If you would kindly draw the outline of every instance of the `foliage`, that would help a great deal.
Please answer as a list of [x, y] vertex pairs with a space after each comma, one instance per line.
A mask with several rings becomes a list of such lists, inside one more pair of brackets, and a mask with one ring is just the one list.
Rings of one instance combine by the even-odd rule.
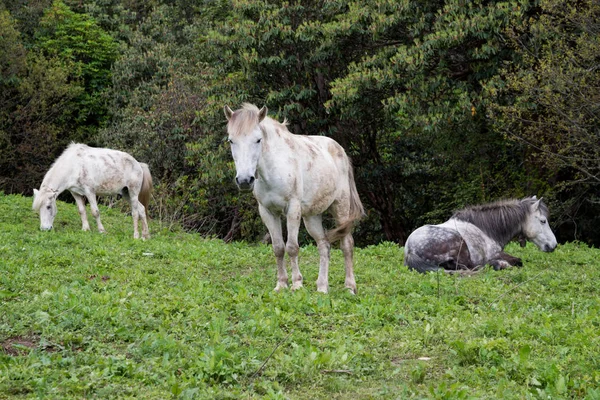
[[69, 141], [74, 140], [121, 149], [150, 164], [157, 184], [152, 212], [167, 223], [181, 222], [188, 229], [224, 238], [254, 240], [265, 233], [252, 196], [239, 193], [233, 184], [232, 160], [224, 138], [223, 104], [236, 108], [244, 101], [268, 106], [272, 117], [287, 120], [293, 133], [330, 136], [341, 143], [353, 160], [359, 193], [368, 213], [355, 232], [359, 246], [391, 240], [400, 244], [417, 225], [444, 220], [458, 207], [504, 197], [543, 196], [550, 202], [560, 242], [577, 239], [597, 245], [600, 241], [596, 228], [598, 215], [597, 106], [598, 5], [592, 1], [571, 2], [567, 8], [555, 0], [463, 1], [362, 0], [358, 1], [219, 1], [41, 0], [0, 2], [0, 188], [11, 193], [28, 193]]
[[[533, 164], [535, 170], [556, 182], [557, 213], [564, 228], [573, 230], [577, 225], [584, 231], [598, 224], [599, 205], [598, 189], [600, 182], [600, 77], [598, 71], [598, 61], [600, 53], [600, 4], [592, 0], [566, 4], [552, 0], [540, 1], [540, 14], [525, 23], [514, 27], [509, 31], [512, 44], [520, 58], [520, 63], [505, 68], [501, 77], [490, 84], [489, 91], [500, 91], [507, 99], [495, 107], [493, 116], [498, 118], [498, 129], [513, 139], [529, 145], [528, 163]], [[588, 241], [598, 241], [600, 236], [590, 232]], [[577, 229], [570, 234], [577, 237]]]
[[67, 66], [59, 60], [45, 57], [34, 52], [27, 51], [14, 22], [6, 12], [0, 12], [0, 27], [6, 40], [2, 40], [3, 52], [0, 56], [2, 67], [0, 103], [1, 107], [0, 117], [0, 184], [5, 188], [18, 192], [30, 192], [31, 188], [38, 184], [45, 169], [53, 160], [56, 153], [61, 150], [74, 112], [73, 100], [81, 94], [81, 88], [75, 83], [69, 82], [69, 72]]
[[71, 12], [63, 3], [55, 2], [40, 21], [35, 40], [22, 37], [17, 29], [17, 24], [2, 11], [2, 30], [7, 29], [6, 41], [2, 41], [9, 57], [2, 56], [3, 71], [2, 82], [3, 90], [1, 103], [2, 107], [0, 125], [0, 149], [2, 169], [0, 181], [2, 187], [12, 192], [30, 193], [32, 187], [37, 187], [45, 172], [70, 141], [90, 141], [90, 134], [97, 129], [105, 113], [101, 98], [112, 61], [116, 55], [116, 48], [110, 37], [102, 33], [88, 17]]
[[489, 101], [481, 87], [495, 74], [503, 61], [511, 59], [511, 53], [503, 41], [502, 30], [521, 19], [525, 10], [519, 2], [473, 2], [451, 1], [442, 3], [385, 2], [386, 19], [382, 16], [380, 2], [363, 2], [360, 8], [346, 15], [346, 25], [366, 24], [373, 37], [374, 52], [350, 64], [347, 75], [332, 82], [332, 99], [326, 105], [333, 110], [337, 109], [346, 126], [346, 132], [358, 153], [360, 190], [381, 217], [383, 230], [387, 239], [402, 243], [411, 230], [422, 223], [446, 219], [453, 210], [467, 204], [480, 203], [503, 196], [519, 196], [524, 178], [520, 171], [510, 167], [519, 163], [520, 154], [516, 146], [504, 143], [501, 135], [490, 127], [484, 112]]
[[531, 245], [523, 249], [512, 243], [507, 250], [524, 259], [525, 267], [497, 272], [489, 269], [470, 277], [414, 273], [402, 266], [402, 249], [389, 242], [355, 251], [359, 294], [352, 297], [343, 288], [343, 258], [340, 250], [332, 250], [331, 293], [325, 296], [314, 290], [319, 258], [316, 246], [302, 247], [299, 260], [307, 287], [295, 292], [274, 293], [275, 261], [269, 246], [208, 240], [176, 229], [166, 230], [157, 219], [151, 222], [152, 240], [136, 241], [131, 238], [129, 216], [105, 207], [100, 207], [107, 233], [81, 232], [77, 207], [59, 201], [55, 231], [39, 232], [39, 218], [30, 209], [31, 197], [0, 195], [0, 348], [0, 392], [10, 397], [111, 398], [292, 398], [296, 399], [389, 398], [596, 398], [600, 387], [598, 335], [600, 308], [595, 278], [600, 256], [597, 250], [578, 243], [560, 245], [554, 253], [542, 253]]
[[[74, 12], [60, 0], [55, 0], [51, 7], [47, 9], [40, 23], [36, 36], [37, 47], [48, 57], [57, 58], [64, 62], [71, 72], [70, 80], [80, 81], [84, 91], [77, 100], [79, 104], [76, 122], [80, 130], [96, 130], [104, 121], [106, 110], [102, 96], [111, 82], [111, 74], [110, 69], [117, 56], [117, 43], [110, 35], [101, 29], [93, 19], [86, 14], [79, 14]], [[89, 133], [80, 133], [80, 140], [89, 140]]]

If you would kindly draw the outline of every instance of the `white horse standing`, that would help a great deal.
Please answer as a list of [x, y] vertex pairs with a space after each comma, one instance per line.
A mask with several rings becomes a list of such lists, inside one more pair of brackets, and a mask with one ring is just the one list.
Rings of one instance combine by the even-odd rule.
[[140, 163], [127, 153], [116, 150], [90, 147], [84, 144], [72, 143], [53, 164], [46, 174], [39, 190], [34, 189], [33, 209], [40, 214], [40, 230], [51, 230], [57, 213], [56, 200], [58, 195], [66, 190], [70, 191], [76, 201], [82, 222], [82, 229], [86, 231], [90, 230], [85, 207], [85, 196], [88, 200], [92, 213], [95, 218], [99, 232], [106, 233], [102, 225], [95, 195], [119, 194], [130, 200], [134, 231], [134, 238], [139, 238], [138, 225], [138, 217], [142, 222], [142, 235], [143, 239], [150, 238], [146, 212], [152, 188], [152, 178], [147, 164]]
[[541, 251], [550, 252], [556, 248], [557, 242], [548, 222], [549, 210], [542, 200], [534, 196], [518, 200], [505, 200], [466, 208], [457, 212], [447, 221], [438, 225], [425, 225], [412, 232], [407, 239], [404, 250], [404, 264], [420, 272], [435, 271], [439, 269], [452, 270], [474, 270], [489, 264], [496, 270], [523, 265], [521, 260], [504, 252], [505, 245], [517, 235], [536, 244]]
[[[362, 217], [364, 212], [354, 181], [352, 165], [343, 148], [329, 137], [296, 135], [289, 132], [286, 125], [267, 117], [267, 107], [260, 109], [250, 104], [244, 104], [242, 108], [234, 112], [227, 105], [223, 108], [228, 121], [228, 137], [237, 172], [236, 182], [240, 190], [252, 190], [259, 204], [259, 212], [270, 233], [274, 253], [277, 260], [278, 282], [274, 290], [278, 291], [289, 286], [284, 257], [286, 251], [290, 259], [293, 290], [302, 287], [302, 277], [298, 265], [298, 233], [302, 218], [308, 232], [316, 241], [320, 257], [320, 267], [317, 282], [317, 291], [328, 293], [328, 273], [331, 242], [341, 239], [341, 247], [345, 261], [345, 287], [356, 293], [356, 284], [353, 269], [353, 250], [354, 242], [351, 232], [354, 222]], [[335, 229], [326, 233], [322, 224], [322, 214], [328, 210], [333, 214], [337, 225]], [[283, 241], [281, 216], [286, 217], [287, 233], [287, 244]]]

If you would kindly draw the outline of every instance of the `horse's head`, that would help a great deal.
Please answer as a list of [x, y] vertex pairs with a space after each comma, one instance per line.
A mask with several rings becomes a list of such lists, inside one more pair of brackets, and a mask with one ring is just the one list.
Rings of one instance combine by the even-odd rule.
[[53, 222], [57, 212], [56, 199], [59, 193], [47, 188], [41, 188], [40, 190], [34, 189], [34, 197], [32, 209], [39, 212], [40, 218], [40, 229], [44, 231], [51, 230], [53, 226]]
[[267, 110], [266, 106], [260, 109], [253, 105], [244, 104], [243, 108], [234, 112], [228, 106], [224, 106], [224, 111], [228, 121], [227, 127], [228, 135], [228, 140], [231, 146], [231, 150], [236, 168], [236, 183], [239, 189], [246, 191], [252, 190], [254, 185], [258, 163], [262, 150], [262, 145], [263, 133], [259, 125], [267, 115]]
[[547, 252], [551, 252], [557, 247], [557, 241], [554, 234], [551, 229], [548, 222], [548, 209], [541, 199], [536, 199], [535, 196], [527, 200], [529, 204], [529, 212], [524, 222], [522, 230], [523, 235], [529, 240], [533, 242], [540, 250]]

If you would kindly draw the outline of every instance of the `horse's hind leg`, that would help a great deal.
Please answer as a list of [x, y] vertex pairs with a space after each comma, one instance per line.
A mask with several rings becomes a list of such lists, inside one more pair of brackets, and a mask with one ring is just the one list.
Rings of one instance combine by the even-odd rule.
[[138, 203], [139, 215], [142, 222], [142, 238], [145, 239], [149, 239], [150, 237], [149, 229], [147, 219], [146, 209], [142, 204], [142, 203], [138, 201]]
[[71, 192], [71, 193], [75, 200], [77, 205], [78, 209], [82, 222], [82, 230], [85, 231], [89, 231], [90, 229], [85, 206], [85, 201], [84, 197], [75, 193]]
[[354, 242], [353, 237], [350, 233], [341, 239], [340, 246], [344, 256], [345, 266], [345, 287], [350, 290], [353, 294], [357, 294], [357, 288], [353, 268], [353, 254]]
[[100, 212], [97, 204], [96, 197], [95, 193], [91, 192], [87, 192], [86, 196], [90, 205], [91, 211], [96, 221], [98, 229], [100, 233], [106, 233], [106, 232], [101, 222], [100, 217]]
[[273, 251], [275, 255], [277, 264], [277, 283], [274, 290], [278, 292], [282, 289], [288, 288], [288, 278], [285, 265], [285, 247], [283, 239], [281, 224], [281, 220], [279, 216], [273, 215], [270, 211], [259, 204], [259, 211], [261, 218], [268, 230], [271, 238]]
[[133, 221], [134, 239], [139, 239], [138, 223], [139, 217], [138, 201], [132, 198], [130, 202], [131, 206], [132, 218]]
[[325, 231], [322, 224], [322, 215], [314, 215], [314, 216], [303, 217], [305, 226], [308, 232], [313, 238], [316, 241], [320, 257], [320, 265], [318, 278], [316, 283], [317, 287], [317, 291], [324, 293], [328, 293], [328, 274], [330, 255], [330, 244], [327, 239]]
[[130, 202], [132, 214], [133, 223], [134, 231], [134, 239], [139, 239], [138, 224], [139, 219], [141, 219], [142, 225], [142, 238], [147, 239], [150, 237], [149, 232], [146, 215], [145, 208], [138, 199], [138, 196], [130, 194]]
[[[357, 287], [354, 274], [353, 265], [353, 256], [354, 242], [352, 234], [350, 233], [342, 237], [340, 241], [340, 247], [344, 256], [345, 270], [345, 287], [350, 290], [353, 294], [357, 294]], [[349, 217], [349, 204], [345, 202], [340, 202], [336, 201], [331, 206], [330, 210], [334, 217], [338, 226], [342, 225]]]

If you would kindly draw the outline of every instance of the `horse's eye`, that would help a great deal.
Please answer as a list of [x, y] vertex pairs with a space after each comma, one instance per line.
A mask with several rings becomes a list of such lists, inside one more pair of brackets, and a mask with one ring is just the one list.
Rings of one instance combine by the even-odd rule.
[[546, 219], [542, 219], [541, 221], [540, 219], [541, 224], [546, 224], [547, 222], [547, 220]]
[[51, 210], [51, 206], [49, 204], [46, 208], [49, 210]]
[[260, 143], [262, 139], [263, 138], [259, 138], [256, 142], [256, 143]]

